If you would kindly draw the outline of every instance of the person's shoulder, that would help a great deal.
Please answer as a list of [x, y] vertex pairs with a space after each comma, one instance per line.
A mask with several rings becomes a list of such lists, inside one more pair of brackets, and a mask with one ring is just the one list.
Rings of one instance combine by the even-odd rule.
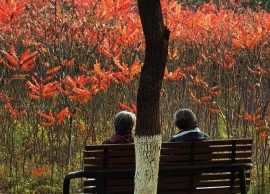
[[103, 140], [102, 144], [111, 144], [110, 140], [108, 139], [104, 141]]
[[204, 138], [204, 140], [212, 140], [210, 136], [208, 134], [204, 133], [203, 132]]
[[167, 142], [175, 142], [172, 137], [171, 139], [167, 140]]

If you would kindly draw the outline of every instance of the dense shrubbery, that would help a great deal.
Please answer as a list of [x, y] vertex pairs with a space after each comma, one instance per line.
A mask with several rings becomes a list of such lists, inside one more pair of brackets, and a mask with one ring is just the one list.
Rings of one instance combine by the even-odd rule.
[[[123, 0], [86, 1], [82, 0], [68, 1], [33, 1], [23, 0], [18, 2], [1, 0], [0, 5], [0, 76], [0, 152], [1, 156], [0, 171], [0, 192], [16, 193], [61, 193], [62, 181], [67, 172], [82, 169], [82, 159], [81, 152], [85, 144], [98, 144], [112, 133], [112, 119], [117, 111], [124, 109], [136, 112], [136, 95], [138, 78], [144, 55], [144, 40], [135, 1]], [[257, 7], [255, 11], [249, 8], [245, 9], [239, 5], [244, 2], [226, 4], [222, 1], [214, 1], [219, 7], [212, 3], [201, 4], [201, 1], [188, 1], [190, 7], [173, 0], [169, 1], [162, 1], [165, 21], [171, 31], [169, 55], [161, 97], [161, 119], [164, 141], [176, 132], [171, 122], [173, 113], [180, 107], [191, 107], [198, 115], [200, 127], [215, 139], [234, 138], [254, 138], [254, 167], [251, 178], [255, 193], [267, 193], [265, 184], [269, 175], [269, 141], [270, 95], [269, 80], [270, 76], [269, 61], [270, 14], [263, 9]]]

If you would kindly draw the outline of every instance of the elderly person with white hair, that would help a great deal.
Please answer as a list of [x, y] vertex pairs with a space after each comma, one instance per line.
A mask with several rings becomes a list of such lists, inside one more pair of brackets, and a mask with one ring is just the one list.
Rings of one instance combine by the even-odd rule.
[[132, 134], [132, 130], [136, 129], [135, 128], [136, 122], [136, 117], [134, 113], [126, 111], [122, 111], [117, 114], [116, 115], [114, 119], [114, 129], [115, 133], [108, 139], [103, 142], [102, 144], [115, 144], [130, 143], [134, 143], [134, 137]]
[[191, 110], [187, 108], [185, 108], [178, 110], [174, 115], [174, 123], [175, 125], [180, 131], [170, 139], [169, 138], [168, 142], [173, 142], [192, 141], [196, 141], [211, 140], [210, 136], [208, 134], [201, 132], [201, 131], [197, 125], [197, 119], [195, 115]]

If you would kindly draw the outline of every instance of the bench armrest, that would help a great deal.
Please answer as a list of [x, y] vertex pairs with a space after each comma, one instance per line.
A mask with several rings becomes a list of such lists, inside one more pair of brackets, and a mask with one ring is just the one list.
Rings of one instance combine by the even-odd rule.
[[71, 172], [66, 175], [64, 179], [63, 186], [63, 194], [69, 194], [70, 183], [71, 179], [80, 178], [93, 178], [95, 177], [93, 173], [90, 171], [77, 171], [75, 172]]

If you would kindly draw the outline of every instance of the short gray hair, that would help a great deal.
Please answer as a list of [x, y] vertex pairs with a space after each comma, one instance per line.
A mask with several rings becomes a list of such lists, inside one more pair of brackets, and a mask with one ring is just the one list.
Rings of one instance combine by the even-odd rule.
[[191, 127], [193, 127], [195, 122], [197, 122], [197, 119], [195, 115], [191, 110], [187, 108], [185, 108], [178, 110], [174, 115], [174, 124], [180, 129], [185, 129]]
[[116, 133], [120, 135], [129, 134], [131, 134], [133, 129], [135, 128], [136, 124], [136, 117], [134, 113], [126, 111], [122, 111], [118, 113], [117, 113], [114, 119], [114, 128]]

